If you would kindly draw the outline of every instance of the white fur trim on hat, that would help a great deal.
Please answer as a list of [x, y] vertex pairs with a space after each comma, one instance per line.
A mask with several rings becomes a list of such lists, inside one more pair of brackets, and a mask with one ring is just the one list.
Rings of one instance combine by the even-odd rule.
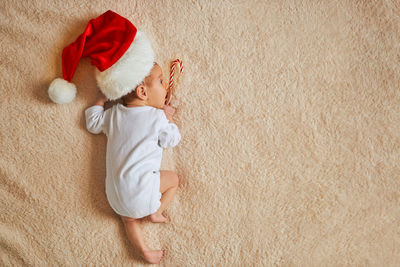
[[129, 48], [120, 59], [109, 68], [102, 72], [100, 72], [96, 67], [95, 73], [98, 86], [105, 96], [110, 100], [115, 100], [133, 91], [149, 74], [154, 65], [154, 54], [151, 45], [144, 32], [138, 31], [132, 43]]
[[56, 78], [50, 85], [48, 91], [49, 96], [52, 101], [59, 104], [63, 104], [71, 102], [75, 97], [76, 95], [76, 86], [72, 83], [60, 78]]

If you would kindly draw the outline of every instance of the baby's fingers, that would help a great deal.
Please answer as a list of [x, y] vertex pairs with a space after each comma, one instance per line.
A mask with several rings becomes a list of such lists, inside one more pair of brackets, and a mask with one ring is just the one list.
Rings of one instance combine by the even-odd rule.
[[175, 114], [176, 110], [177, 109], [169, 105], [164, 105], [164, 111], [167, 115], [167, 113], [172, 116], [173, 115]]

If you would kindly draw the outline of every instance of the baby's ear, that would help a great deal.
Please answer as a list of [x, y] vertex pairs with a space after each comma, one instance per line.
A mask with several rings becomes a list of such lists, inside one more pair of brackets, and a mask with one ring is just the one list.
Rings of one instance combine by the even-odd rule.
[[143, 100], [147, 99], [147, 94], [148, 96], [147, 89], [144, 85], [138, 85], [136, 89], [136, 93], [137, 97]]

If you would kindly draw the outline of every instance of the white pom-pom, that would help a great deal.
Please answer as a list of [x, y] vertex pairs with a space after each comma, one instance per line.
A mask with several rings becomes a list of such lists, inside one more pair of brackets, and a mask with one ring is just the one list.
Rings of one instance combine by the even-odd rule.
[[49, 96], [52, 101], [59, 104], [63, 104], [71, 102], [75, 97], [76, 95], [76, 86], [72, 83], [60, 78], [56, 78], [50, 85], [48, 91]]

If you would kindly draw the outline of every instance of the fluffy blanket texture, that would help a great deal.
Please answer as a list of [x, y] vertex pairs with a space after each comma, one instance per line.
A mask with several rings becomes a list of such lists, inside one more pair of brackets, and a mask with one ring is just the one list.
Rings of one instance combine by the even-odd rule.
[[78, 90], [76, 99], [70, 104], [58, 105], [51, 102], [46, 90], [53, 79], [61, 76], [61, 50], [81, 33], [89, 20], [110, 9], [128, 18], [149, 37], [166, 77], [169, 72], [169, 62], [177, 57], [184, 61], [185, 71], [172, 103], [178, 108], [176, 119], [184, 138], [176, 148], [165, 150], [161, 168], [175, 170], [181, 178], [179, 190], [166, 212], [171, 222], [163, 225], [142, 221], [146, 243], [152, 248], [165, 248], [168, 252], [162, 262], [163, 266], [397, 266], [400, 261], [400, 18], [399, 1], [240, 1], [104, 1], [2, 0], [0, 12], [1, 103], [0, 116], [0, 156], [1, 202], [0, 247], [1, 265], [66, 266], [146, 266], [127, 240], [122, 222], [109, 206], [104, 192], [106, 136], [90, 134], [85, 127], [84, 110], [93, 103], [96, 90], [93, 67], [88, 59], [81, 60], [73, 80]]

